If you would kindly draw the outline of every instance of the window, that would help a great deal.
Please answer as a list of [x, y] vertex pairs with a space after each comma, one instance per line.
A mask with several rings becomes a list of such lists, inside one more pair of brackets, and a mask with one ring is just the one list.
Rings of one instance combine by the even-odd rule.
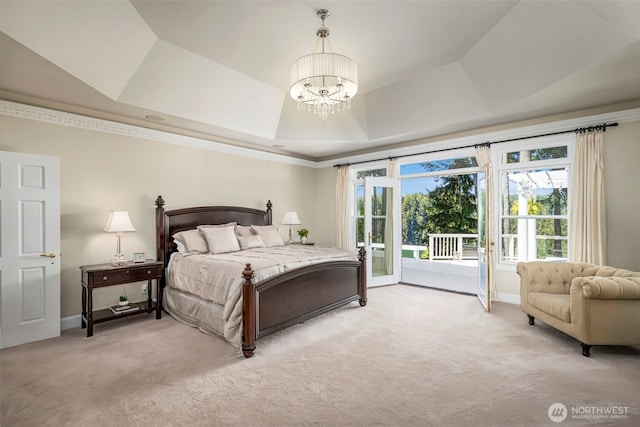
[[450, 171], [460, 169], [478, 167], [477, 162], [474, 156], [467, 157], [458, 157], [439, 160], [431, 160], [422, 162], [407, 164], [402, 164], [400, 167], [400, 176], [406, 176], [416, 174], [423, 174], [426, 172]]
[[498, 152], [497, 182], [499, 190], [498, 227], [499, 261], [503, 263], [514, 263], [520, 261], [549, 260], [567, 260], [569, 250], [568, 245], [569, 221], [568, 202], [570, 190], [569, 178], [571, 165], [569, 152], [572, 148], [572, 139], [564, 136], [562, 146], [556, 140], [552, 142], [533, 144], [529, 140], [528, 145], [521, 145], [514, 149], [508, 146]]
[[354, 199], [355, 205], [353, 209], [354, 215], [353, 217], [354, 221], [352, 224], [354, 231], [351, 235], [355, 237], [355, 245], [352, 247], [361, 247], [364, 243], [364, 194], [365, 190], [364, 185], [364, 177], [383, 177], [387, 175], [387, 171], [386, 167], [371, 167], [367, 169], [354, 169], [353, 171], [355, 190], [355, 197]]
[[[414, 259], [418, 250], [421, 257], [440, 257], [439, 253], [429, 246], [431, 236], [433, 242], [451, 238], [455, 234], [464, 240], [465, 255], [477, 256], [478, 209], [477, 204], [477, 178], [478, 166], [475, 156], [460, 156], [435, 160], [425, 159], [425, 161], [400, 165], [401, 187], [402, 245], [408, 248], [403, 255]], [[460, 247], [460, 256], [464, 256]]]

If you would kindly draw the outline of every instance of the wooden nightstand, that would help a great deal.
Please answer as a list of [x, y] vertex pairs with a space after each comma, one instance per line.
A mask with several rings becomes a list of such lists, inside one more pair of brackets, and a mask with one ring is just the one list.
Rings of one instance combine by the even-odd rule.
[[[156, 311], [156, 319], [161, 319], [162, 299], [160, 285], [163, 269], [163, 263], [152, 260], [147, 260], [143, 263], [132, 263], [122, 266], [114, 266], [110, 264], [104, 264], [81, 266], [82, 300], [82, 328], [87, 328], [87, 337], [92, 336], [94, 324]], [[146, 302], [130, 303], [139, 309], [119, 314], [113, 313], [110, 308], [93, 311], [93, 289], [148, 280], [148, 298]], [[156, 280], [157, 303], [151, 300], [152, 280]]]

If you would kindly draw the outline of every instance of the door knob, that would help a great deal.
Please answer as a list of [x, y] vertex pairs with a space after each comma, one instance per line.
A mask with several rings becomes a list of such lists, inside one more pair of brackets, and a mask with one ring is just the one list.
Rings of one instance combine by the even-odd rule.
[[56, 254], [55, 253], [45, 254], [43, 253], [39, 255], [42, 257], [55, 258], [56, 256]]
[[368, 246], [371, 246], [372, 238], [372, 237], [371, 233], [368, 233]]

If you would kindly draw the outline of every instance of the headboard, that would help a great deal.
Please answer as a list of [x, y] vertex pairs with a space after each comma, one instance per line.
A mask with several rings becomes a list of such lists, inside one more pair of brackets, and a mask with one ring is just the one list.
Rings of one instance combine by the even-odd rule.
[[199, 225], [212, 224], [222, 224], [235, 221], [240, 225], [272, 225], [272, 204], [270, 200], [266, 203], [267, 210], [261, 210], [243, 207], [219, 206], [205, 206], [168, 210], [164, 209], [165, 202], [161, 195], [155, 200], [156, 210], [156, 232], [157, 260], [163, 262], [166, 268], [172, 253], [176, 251], [177, 247], [173, 240], [173, 235], [178, 232], [195, 228]]

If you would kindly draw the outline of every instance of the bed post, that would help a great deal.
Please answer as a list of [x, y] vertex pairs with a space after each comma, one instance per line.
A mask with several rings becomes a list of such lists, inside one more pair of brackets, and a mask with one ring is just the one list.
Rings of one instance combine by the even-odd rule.
[[358, 292], [360, 296], [359, 302], [360, 306], [366, 306], [367, 302], [366, 264], [366, 251], [364, 246], [360, 247], [358, 257], [361, 265], [358, 269]]
[[156, 209], [156, 252], [157, 260], [165, 262], [165, 245], [164, 214], [164, 208], [165, 202], [160, 194], [155, 201]]
[[267, 209], [266, 211], [265, 224], [266, 225], [271, 225], [273, 224], [272, 219], [272, 203], [269, 199], [266, 205]]
[[244, 279], [242, 290], [243, 304], [243, 324], [242, 347], [242, 351], [245, 357], [249, 358], [253, 356], [255, 351], [256, 321], [255, 292], [255, 284], [253, 283], [254, 273], [249, 263], [247, 263], [242, 275]]
[[165, 226], [164, 222], [165, 212], [164, 208], [165, 202], [160, 194], [155, 201], [156, 209], [156, 254], [157, 260], [163, 262], [162, 274], [159, 285], [159, 291], [157, 297], [157, 301], [160, 311], [162, 310], [163, 296], [163, 291], [166, 285], [166, 280], [165, 273], [167, 265], [166, 253]]

